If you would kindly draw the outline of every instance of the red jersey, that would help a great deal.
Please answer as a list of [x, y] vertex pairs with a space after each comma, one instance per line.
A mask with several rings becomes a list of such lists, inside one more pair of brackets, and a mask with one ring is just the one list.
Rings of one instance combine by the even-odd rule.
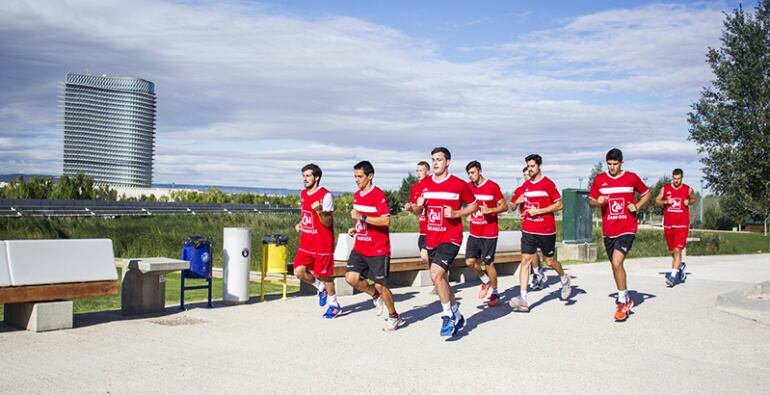
[[[423, 191], [420, 185], [424, 179], [412, 185], [410, 192], [410, 201], [412, 204], [416, 204], [418, 199], [421, 195]], [[420, 211], [419, 218], [419, 235], [426, 235], [427, 222], [425, 214], [425, 207]]]
[[[389, 226], [377, 226], [360, 221], [356, 221], [356, 229], [355, 242], [352, 249], [364, 256], [390, 256]], [[389, 216], [390, 214], [386, 196], [380, 188], [374, 186], [368, 192], [362, 193], [360, 189], [354, 194], [353, 203], [353, 208], [360, 213], [369, 217], [376, 217]]]
[[603, 237], [617, 237], [626, 234], [635, 234], [638, 228], [637, 213], [628, 211], [627, 207], [628, 203], [635, 203], [635, 192], [641, 194], [648, 193], [648, 188], [636, 174], [625, 170], [615, 178], [605, 172], [597, 175], [590, 189], [589, 198], [596, 200], [602, 195], [607, 196], [608, 200], [601, 208], [603, 219], [602, 223]]
[[[560, 200], [561, 196], [555, 184], [548, 177], [542, 176], [538, 181], [526, 180], [514, 193], [510, 201], [515, 202], [520, 196], [524, 196], [524, 202], [520, 206], [520, 210], [523, 214], [527, 209], [538, 209], [547, 207]], [[542, 215], [532, 216], [526, 214], [522, 222], [522, 231], [530, 234], [547, 235], [551, 235], [556, 234], [556, 226], [554, 213], [547, 213]]]
[[486, 179], [478, 186], [474, 185], [472, 181], [467, 184], [474, 195], [479, 207], [469, 218], [469, 235], [479, 238], [494, 238], [498, 237], [499, 231], [497, 214], [482, 214], [481, 207], [496, 208], [499, 200], [504, 198], [499, 185], [490, 179]]
[[334, 208], [332, 195], [323, 187], [319, 187], [314, 193], [308, 194], [307, 190], [302, 190], [300, 194], [301, 220], [301, 230], [299, 244], [299, 249], [309, 253], [324, 254], [333, 254], [334, 244], [334, 239], [333, 224], [327, 227], [322, 224], [318, 214], [311, 206], [316, 202], [320, 202], [324, 212], [332, 212]]
[[441, 244], [450, 243], [460, 246], [463, 240], [463, 226], [461, 218], [444, 218], [444, 206], [448, 206], [454, 210], [460, 210], [463, 203], [470, 204], [475, 201], [475, 197], [465, 181], [453, 175], [449, 175], [441, 180], [436, 180], [435, 176], [425, 178], [421, 184], [422, 196], [425, 201], [427, 223], [426, 244], [427, 249], [433, 249]]
[[673, 203], [665, 206], [664, 209], [663, 223], [665, 228], [689, 228], [690, 220], [690, 215], [689, 206], [685, 205], [685, 202], [688, 201], [691, 190], [689, 186], [685, 184], [681, 184], [679, 188], [675, 188], [671, 183], [663, 186], [663, 199], [672, 199]]

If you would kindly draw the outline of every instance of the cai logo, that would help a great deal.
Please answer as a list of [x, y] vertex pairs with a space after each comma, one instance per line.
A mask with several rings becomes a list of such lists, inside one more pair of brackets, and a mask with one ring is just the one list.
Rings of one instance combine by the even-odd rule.
[[313, 228], [313, 220], [312, 213], [308, 211], [303, 210], [302, 213], [301, 224], [303, 228]]
[[621, 214], [624, 212], [625, 202], [624, 198], [613, 198], [609, 200], [610, 214]]
[[208, 263], [210, 259], [210, 254], [206, 252], [205, 251], [202, 255], [201, 253], [201, 259], [202, 263]]
[[480, 220], [484, 218], [484, 215], [480, 209], [479, 209], [472, 214], [472, 218], [478, 220]]
[[427, 213], [428, 225], [435, 225], [439, 226], [443, 225], [443, 218], [444, 220], [443, 211], [443, 207], [439, 206], [429, 206]]
[[366, 236], [367, 234], [367, 225], [365, 221], [359, 220], [360, 221], [356, 221], [355, 228], [356, 230], [356, 234], [360, 236]]
[[681, 210], [682, 208], [682, 199], [680, 198], [673, 198], [672, 200], [671, 209], [676, 210]]

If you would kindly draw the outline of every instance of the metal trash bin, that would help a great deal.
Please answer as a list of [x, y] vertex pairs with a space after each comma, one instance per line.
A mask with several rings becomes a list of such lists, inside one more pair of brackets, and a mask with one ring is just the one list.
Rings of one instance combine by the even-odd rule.
[[270, 283], [279, 284], [283, 284], [283, 293], [282, 300], [287, 300], [287, 287], [288, 283], [287, 274], [287, 246], [289, 238], [287, 235], [280, 234], [264, 235], [262, 241], [262, 254], [261, 275], [260, 298], [264, 303], [265, 288], [265, 284], [267, 280], [267, 274], [283, 274], [283, 281], [277, 280], [271, 280]]
[[224, 264], [223, 273], [223, 298], [225, 302], [238, 304], [248, 302], [249, 298], [249, 285], [251, 254], [251, 228], [224, 228], [223, 235], [224, 239], [223, 244], [223, 260]]
[[[212, 307], [212, 260], [213, 262], [212, 249], [213, 241], [211, 237], [205, 236], [191, 236], [184, 239], [182, 250], [181, 259], [190, 262], [190, 269], [182, 271], [181, 275], [180, 298], [180, 309], [185, 310], [184, 294], [186, 290], [208, 289], [208, 307]], [[185, 279], [206, 279], [207, 285], [185, 286]]]

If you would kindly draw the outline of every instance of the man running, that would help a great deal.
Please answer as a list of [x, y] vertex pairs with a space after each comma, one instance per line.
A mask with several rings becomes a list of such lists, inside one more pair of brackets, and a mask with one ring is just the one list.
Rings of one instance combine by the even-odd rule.
[[560, 296], [563, 301], [569, 299], [571, 292], [571, 282], [569, 277], [564, 271], [560, 263], [555, 257], [556, 226], [554, 212], [561, 210], [563, 206], [560, 194], [554, 183], [541, 173], [542, 157], [537, 154], [531, 154], [525, 158], [528, 168], [530, 179], [525, 181], [520, 191], [520, 195], [515, 195], [511, 198], [517, 204], [523, 204], [525, 209], [522, 221], [522, 236], [521, 241], [522, 261], [519, 269], [520, 275], [520, 297], [511, 299], [510, 304], [515, 312], [529, 312], [527, 296], [531, 263], [539, 248], [547, 264], [559, 274], [562, 286]]
[[[381, 189], [373, 185], [374, 169], [371, 163], [367, 161], [362, 161], [354, 166], [354, 177], [358, 189], [354, 195], [353, 204], [351, 215], [355, 222], [355, 227], [348, 230], [348, 234], [355, 238], [355, 242], [347, 263], [346, 281], [352, 286], [360, 291], [369, 295], [373, 298], [376, 315], [381, 315], [384, 304], [389, 313], [383, 331], [393, 331], [405, 323], [396, 312], [392, 294], [387, 285], [387, 281], [389, 274], [390, 252], [389, 227], [390, 223], [390, 214], [386, 196]], [[374, 281], [374, 286], [370, 285], [366, 278]]]
[[670, 288], [686, 280], [686, 264], [682, 260], [682, 252], [686, 247], [686, 243], [689, 230], [690, 218], [689, 206], [693, 205], [696, 201], [695, 194], [691, 187], [683, 183], [683, 170], [677, 167], [672, 173], [672, 182], [664, 186], [656, 198], [655, 203], [663, 208], [664, 213], [663, 220], [665, 237], [669, 252], [672, 254], [672, 271], [665, 276], [666, 283]]
[[[532, 255], [532, 261], [530, 267], [530, 274], [532, 275], [532, 279], [529, 285], [529, 290], [535, 290], [544, 289], [547, 282], [547, 275], [541, 266], [540, 255], [537, 253]], [[520, 218], [524, 218], [525, 212], [525, 205], [515, 203], [515, 197], [519, 196], [523, 196], [523, 186], [530, 178], [529, 171], [529, 167], [525, 165], [522, 171], [522, 178], [525, 182], [516, 188], [510, 201], [510, 210], [515, 212], [518, 205], [520, 213]]]
[[[616, 311], [614, 317], [618, 323], [626, 320], [634, 303], [628, 295], [626, 272], [624, 266], [624, 260], [631, 249], [638, 227], [637, 213], [651, 198], [648, 188], [636, 173], [622, 170], [623, 156], [621, 149], [613, 148], [606, 153], [607, 172], [598, 174], [594, 180], [589, 193], [589, 205], [593, 208], [601, 208], [602, 216], [602, 230], [606, 251], [612, 266], [613, 274], [618, 292], [616, 303]], [[636, 201], [635, 193], [640, 194], [640, 200]]]
[[[431, 277], [436, 288], [442, 307], [442, 323], [440, 336], [453, 336], [462, 328], [465, 322], [448, 281], [448, 272], [458, 253], [463, 239], [463, 227], [461, 218], [476, 211], [478, 207], [473, 194], [467, 184], [461, 179], [449, 173], [448, 168], [451, 162], [451, 153], [446, 147], [436, 147], [431, 151], [434, 176], [425, 179], [422, 184], [423, 192], [416, 205], [426, 210], [427, 225], [426, 232], [426, 247], [428, 251]], [[467, 204], [463, 209], [463, 203]]]
[[[485, 299], [489, 293], [488, 307], [496, 307], [499, 303], [497, 275], [494, 265], [494, 261], [499, 230], [498, 223], [498, 213], [504, 212], [508, 209], [504, 197], [498, 184], [482, 175], [481, 164], [477, 161], [472, 161], [465, 166], [470, 181], [468, 185], [475, 197], [479, 208], [469, 218], [469, 235], [466, 247], [465, 256], [466, 265], [481, 279], [482, 283], [478, 298]], [[486, 274], [482, 270], [482, 266], [486, 266]]]
[[334, 242], [333, 221], [333, 199], [331, 194], [326, 188], [319, 186], [323, 171], [316, 165], [311, 163], [302, 168], [304, 190], [300, 191], [301, 221], [295, 227], [296, 232], [300, 232], [299, 244], [294, 263], [294, 275], [302, 281], [313, 285], [318, 291], [319, 305], [322, 307], [328, 304], [328, 308], [322, 317], [332, 319], [341, 313], [341, 307], [336, 298], [333, 277], [334, 262], [333, 257]]
[[425, 238], [427, 223], [425, 216], [425, 212], [424, 208], [416, 206], [417, 200], [421, 195], [422, 191], [420, 184], [425, 178], [429, 176], [430, 166], [426, 161], [420, 161], [417, 165], [415, 174], [418, 180], [410, 189], [410, 201], [404, 204], [404, 210], [412, 213], [418, 216], [419, 220], [418, 250], [420, 251], [420, 257], [425, 264], [428, 264], [428, 254], [425, 243]]

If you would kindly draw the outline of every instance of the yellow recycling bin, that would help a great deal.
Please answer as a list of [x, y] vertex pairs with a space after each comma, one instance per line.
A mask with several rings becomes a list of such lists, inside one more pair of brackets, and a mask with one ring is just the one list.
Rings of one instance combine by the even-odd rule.
[[287, 251], [288, 235], [275, 234], [273, 235], [267, 235], [262, 238], [262, 253], [261, 276], [260, 298], [264, 303], [265, 286], [268, 274], [283, 274], [283, 280], [271, 280], [270, 283], [283, 285], [283, 293], [282, 300], [287, 300]]

